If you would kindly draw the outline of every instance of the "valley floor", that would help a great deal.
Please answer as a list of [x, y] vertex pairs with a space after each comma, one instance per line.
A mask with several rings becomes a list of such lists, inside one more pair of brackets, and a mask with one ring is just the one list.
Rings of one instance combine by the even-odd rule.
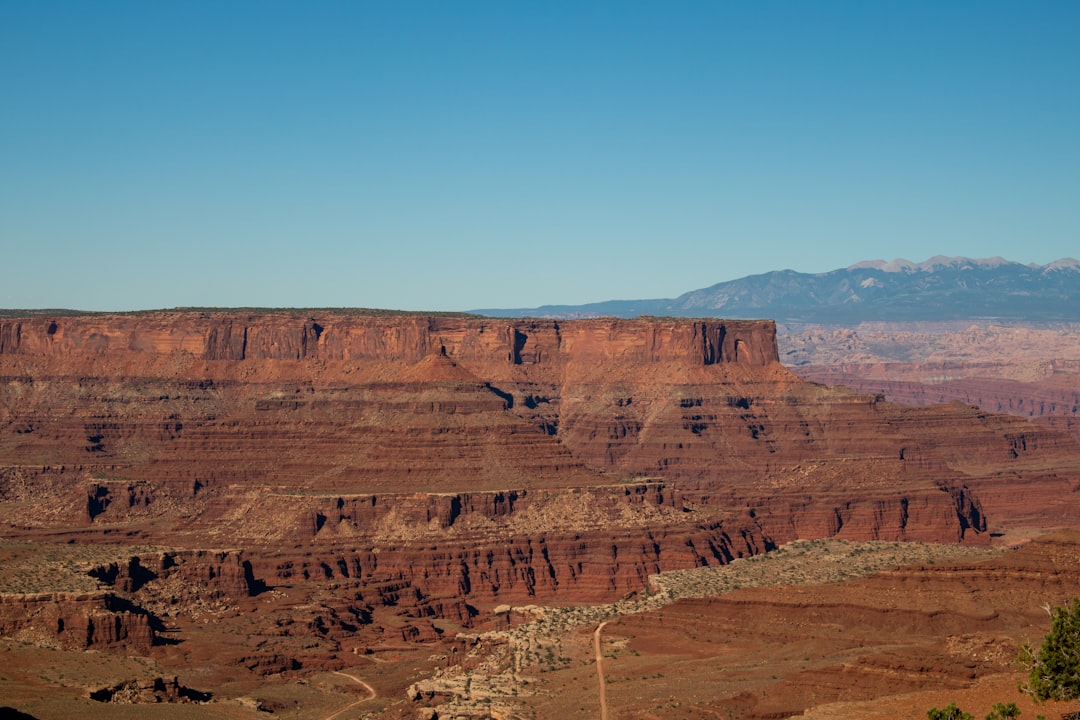
[[180, 625], [178, 644], [152, 648], [146, 655], [60, 650], [13, 637], [1, 640], [0, 704], [42, 720], [75, 716], [109, 718], [141, 717], [146, 705], [94, 702], [89, 693], [136, 679], [145, 686], [162, 677], [210, 697], [203, 704], [155, 703], [155, 718], [258, 718], [458, 717], [601, 718], [601, 696], [609, 718], [911, 718], [925, 718], [927, 708], [955, 703], [981, 718], [994, 702], [1017, 702], [1027, 716], [1055, 717], [1056, 706], [1033, 707], [1015, 688], [1020, 673], [1014, 663], [1019, 644], [1037, 641], [1049, 627], [1044, 604], [1061, 604], [1080, 593], [1080, 532], [1057, 532], [1028, 538], [1022, 533], [996, 538], [993, 547], [824, 540], [794, 542], [774, 552], [721, 566], [654, 575], [642, 592], [613, 604], [557, 608], [533, 606], [496, 609], [503, 629], [458, 633], [449, 626], [433, 642], [388, 644], [376, 652], [353, 655], [344, 649], [327, 657], [326, 666], [263, 674], [214, 662], [222, 640], [242, 643], [242, 630], [257, 647], [259, 630], [251, 620], [297, 600], [285, 590], [241, 601]]

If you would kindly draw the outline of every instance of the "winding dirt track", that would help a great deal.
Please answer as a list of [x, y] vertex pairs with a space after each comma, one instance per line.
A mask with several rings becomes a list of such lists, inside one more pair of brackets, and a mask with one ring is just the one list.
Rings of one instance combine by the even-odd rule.
[[599, 624], [593, 634], [593, 640], [598, 678], [599, 686], [600, 720], [608, 720], [608, 709], [606, 699], [606, 685], [602, 667], [601, 638], [601, 631], [608, 621], [604, 621]]
[[377, 692], [372, 686], [363, 680], [353, 675], [339, 671], [334, 671], [334, 674], [340, 675], [349, 679], [365, 688], [369, 695], [368, 697], [357, 700], [341, 708], [325, 718], [323, 720], [332, 720], [349, 710], [359, 705], [369, 701], [377, 697]]

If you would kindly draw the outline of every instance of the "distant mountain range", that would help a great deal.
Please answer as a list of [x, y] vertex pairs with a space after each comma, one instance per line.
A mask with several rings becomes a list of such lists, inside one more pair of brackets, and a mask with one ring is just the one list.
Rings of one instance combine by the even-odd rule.
[[937, 256], [919, 264], [901, 259], [891, 261], [873, 260], [817, 275], [785, 270], [750, 276], [687, 292], [674, 299], [613, 300], [582, 305], [551, 305], [534, 308], [504, 309], [479, 309], [471, 312], [498, 317], [578, 318], [604, 316], [635, 317], [642, 315], [685, 317], [720, 317], [734, 319], [770, 318], [782, 322], [797, 322], [849, 324], [865, 321], [905, 321], [991, 319], [1022, 321], [1080, 321], [1080, 261], [1068, 257], [1045, 265], [1026, 265], [997, 257], [986, 259]]

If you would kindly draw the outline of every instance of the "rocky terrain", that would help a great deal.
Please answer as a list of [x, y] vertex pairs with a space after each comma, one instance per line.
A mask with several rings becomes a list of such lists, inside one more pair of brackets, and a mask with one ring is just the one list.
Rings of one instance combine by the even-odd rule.
[[779, 335], [783, 362], [804, 378], [831, 385], [841, 385], [863, 392], [879, 393], [889, 400], [918, 406], [959, 401], [992, 412], [1021, 416], [1080, 438], [1080, 326], [1073, 323], [1033, 323], [1009, 324], [985, 322], [894, 323], [863, 323], [853, 327], [784, 325]]
[[[781, 365], [774, 323], [763, 321], [612, 319], [568, 321], [320, 313], [187, 311], [117, 315], [29, 315], [0, 319], [0, 506], [3, 522], [0, 621], [6, 651], [25, 669], [0, 677], [4, 700], [41, 718], [105, 712], [123, 698], [166, 700], [175, 716], [245, 717], [268, 711], [290, 717], [329, 717], [342, 708], [406, 717], [461, 695], [422, 684], [475, 665], [497, 679], [507, 670], [476, 644], [529, 619], [529, 612], [507, 608], [609, 604], [663, 588], [649, 578], [674, 571], [712, 570], [804, 539], [927, 541], [985, 549], [1016, 533], [1074, 526], [1080, 513], [1080, 450], [1075, 439], [1057, 430], [963, 404], [911, 408], [868, 394], [807, 382]], [[552, 709], [558, 683], [507, 708], [521, 716], [561, 717]], [[88, 651], [110, 657], [91, 669], [78, 660]], [[589, 614], [567, 637], [594, 631]], [[532, 675], [494, 698], [541, 682]], [[43, 667], [71, 667], [62, 679]], [[630, 614], [647, 620], [659, 607]], [[576, 697], [595, 697], [592, 684]]]

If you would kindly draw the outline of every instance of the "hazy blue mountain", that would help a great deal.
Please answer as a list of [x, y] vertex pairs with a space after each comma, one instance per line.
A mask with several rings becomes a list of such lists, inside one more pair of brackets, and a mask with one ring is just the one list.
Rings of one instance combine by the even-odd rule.
[[1022, 264], [998, 258], [980, 259], [938, 256], [919, 264], [903, 260], [865, 262], [817, 275], [783, 270], [738, 279], [691, 291], [673, 299], [617, 300], [580, 305], [552, 305], [535, 308], [475, 310], [471, 312], [498, 317], [539, 317], [570, 318], [603, 316], [634, 317], [641, 315], [691, 317], [770, 318], [785, 322], [851, 323], [876, 320], [904, 321], [985, 319], [1032, 321], [1080, 321], [1080, 261], [1068, 257], [1043, 266]]

